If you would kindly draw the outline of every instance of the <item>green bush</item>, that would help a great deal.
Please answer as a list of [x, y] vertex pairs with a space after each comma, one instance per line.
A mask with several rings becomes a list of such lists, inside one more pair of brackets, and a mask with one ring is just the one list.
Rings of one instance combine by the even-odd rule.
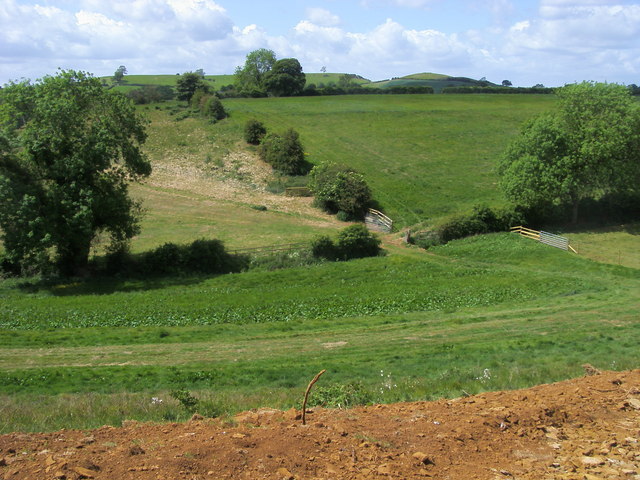
[[323, 235], [315, 238], [312, 242], [311, 248], [312, 254], [315, 258], [320, 258], [332, 261], [337, 259], [338, 255], [338, 251], [336, 246], [330, 237], [325, 235]]
[[316, 166], [311, 170], [309, 186], [315, 197], [314, 204], [318, 207], [330, 213], [344, 212], [341, 216], [341, 220], [361, 220], [364, 216], [371, 204], [372, 200], [371, 192], [362, 175], [348, 167], [328, 163]]
[[263, 138], [259, 148], [259, 153], [262, 159], [273, 167], [273, 169], [285, 175], [303, 175], [309, 172], [309, 166], [304, 157], [304, 149], [299, 139], [299, 135], [294, 129], [289, 129], [283, 134], [269, 133]]
[[254, 145], [259, 145], [261, 141], [267, 133], [267, 130], [263, 123], [255, 119], [251, 119], [246, 122], [244, 129], [244, 138], [247, 143]]
[[214, 123], [225, 118], [227, 118], [228, 114], [219, 98], [215, 96], [209, 96], [206, 101], [204, 107], [202, 111], [204, 116]]
[[337, 238], [336, 245], [339, 257], [344, 260], [376, 256], [380, 253], [380, 239], [369, 231], [363, 224], [354, 224], [340, 231]]

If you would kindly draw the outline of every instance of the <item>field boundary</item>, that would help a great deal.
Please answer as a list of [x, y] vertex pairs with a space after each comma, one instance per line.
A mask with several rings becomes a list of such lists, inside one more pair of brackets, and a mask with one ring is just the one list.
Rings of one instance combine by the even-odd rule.
[[369, 230], [379, 231], [385, 233], [391, 233], [393, 229], [393, 220], [381, 212], [377, 210], [373, 209], [369, 209], [365, 217], [365, 224]]
[[557, 248], [569, 251], [569, 250], [577, 254], [577, 252], [570, 244], [568, 238], [543, 231], [539, 231], [520, 226], [515, 226], [510, 229], [512, 233], [517, 233], [526, 238], [532, 239], [544, 244]]
[[254, 256], [261, 255], [265, 255], [276, 252], [285, 252], [297, 250], [303, 247], [308, 247], [310, 243], [306, 242], [300, 242], [298, 243], [283, 244], [277, 246], [257, 247], [237, 249], [230, 249], [229, 253], [236, 255], [249, 254]]

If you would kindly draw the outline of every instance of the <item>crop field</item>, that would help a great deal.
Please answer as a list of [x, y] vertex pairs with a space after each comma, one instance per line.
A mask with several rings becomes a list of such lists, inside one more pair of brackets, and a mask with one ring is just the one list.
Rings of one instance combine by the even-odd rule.
[[[613, 228], [566, 232], [581, 255], [570, 254], [506, 233], [472, 237], [425, 251], [398, 243], [399, 232], [383, 238], [387, 256], [277, 270], [257, 269], [237, 274], [139, 279], [120, 278], [83, 280], [0, 279], [0, 432], [47, 430], [118, 424], [126, 419], [173, 421], [190, 418], [177, 392], [189, 392], [200, 400], [201, 414], [219, 416], [254, 407], [298, 407], [307, 382], [321, 369], [328, 370], [316, 387], [339, 393], [353, 388], [369, 403], [454, 397], [489, 390], [518, 388], [580, 375], [584, 363], [615, 370], [639, 367], [640, 264], [637, 223]], [[379, 204], [400, 228], [439, 221], [483, 203], [495, 207], [503, 203], [494, 169], [495, 161], [524, 120], [553, 106], [553, 96], [517, 95], [394, 95], [224, 100], [231, 117], [213, 125], [174, 102], [140, 107], [150, 120], [146, 150], [155, 169], [151, 179], [133, 188], [133, 194], [144, 202], [146, 215], [131, 250], [138, 253], [166, 242], [183, 243], [202, 237], [222, 239], [231, 249], [307, 241], [319, 233], [331, 234], [346, 225], [312, 207], [310, 199], [290, 199], [272, 190], [272, 183], [302, 180], [276, 178], [242, 140], [242, 128], [249, 117], [263, 121], [271, 131], [298, 130], [311, 164], [329, 161], [349, 164], [364, 174]], [[130, 83], [145, 83], [145, 78], [126, 77]]]

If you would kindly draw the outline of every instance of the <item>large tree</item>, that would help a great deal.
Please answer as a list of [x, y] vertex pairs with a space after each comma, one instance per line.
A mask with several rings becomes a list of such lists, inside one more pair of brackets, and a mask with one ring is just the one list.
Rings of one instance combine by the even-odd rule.
[[146, 139], [145, 122], [137, 113], [131, 101], [121, 94], [106, 91], [98, 79], [85, 72], [61, 71], [55, 76], [48, 76], [33, 83], [11, 84], [0, 90], [0, 220], [1, 238], [4, 244], [7, 263], [24, 271], [54, 261], [62, 274], [78, 274], [84, 272], [93, 240], [101, 233], [109, 235], [111, 249], [120, 248], [139, 231], [138, 222], [141, 206], [128, 195], [128, 183], [150, 174], [151, 166], [140, 148]]
[[273, 67], [276, 62], [276, 54], [271, 50], [262, 48], [251, 52], [246, 56], [244, 67], [237, 67], [235, 73], [235, 87], [241, 93], [248, 96], [266, 96], [266, 91], [264, 81], [265, 76]]
[[577, 223], [580, 201], [589, 198], [597, 198], [608, 193], [640, 189], [640, 108], [630, 95], [626, 87], [614, 84], [585, 82], [566, 86], [558, 90], [558, 107], [556, 111], [543, 114], [525, 124], [519, 137], [514, 140], [503, 155], [499, 165], [502, 187], [508, 198], [518, 204], [531, 208], [550, 203], [571, 205], [572, 211], [572, 222]]
[[291, 96], [300, 93], [304, 88], [306, 81], [306, 77], [298, 60], [294, 58], [286, 58], [277, 61], [269, 72], [264, 76], [264, 86], [269, 94], [276, 96]]
[[203, 75], [197, 72], [186, 72], [177, 78], [176, 84], [177, 98], [180, 100], [185, 100], [189, 102], [198, 89], [202, 91], [207, 94], [210, 90], [209, 86], [205, 81]]

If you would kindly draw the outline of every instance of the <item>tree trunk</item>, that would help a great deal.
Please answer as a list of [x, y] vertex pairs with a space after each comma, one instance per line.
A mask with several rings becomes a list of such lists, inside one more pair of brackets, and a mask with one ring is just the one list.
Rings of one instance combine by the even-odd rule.
[[573, 225], [577, 225], [578, 221], [578, 215], [580, 199], [575, 199], [573, 200], [572, 209], [572, 218], [571, 222]]

